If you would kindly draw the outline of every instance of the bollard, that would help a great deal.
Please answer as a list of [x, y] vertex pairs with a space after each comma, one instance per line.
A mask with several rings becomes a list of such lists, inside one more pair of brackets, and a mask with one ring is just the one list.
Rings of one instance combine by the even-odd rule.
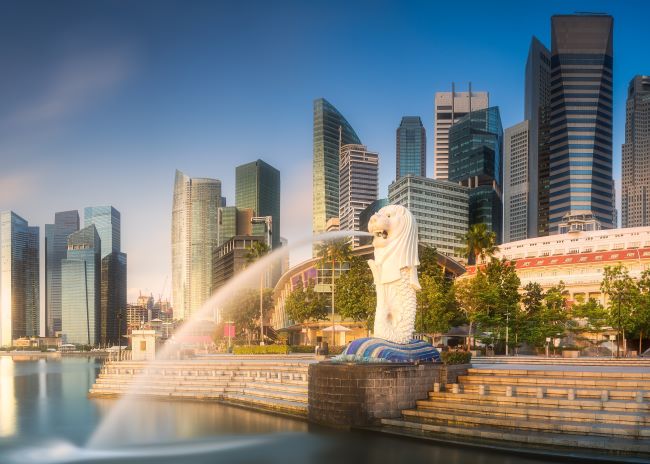
[[459, 384], [456, 383], [452, 385], [452, 393], [457, 394], [459, 393]]
[[485, 394], [485, 385], [479, 385], [478, 389], [478, 393], [480, 396], [484, 396]]
[[575, 394], [575, 389], [568, 389], [567, 394], [567, 399], [572, 401], [575, 400], [576, 395]]
[[540, 399], [544, 398], [544, 393], [545, 395], [544, 388], [542, 387], [538, 387], [536, 392], [536, 396], [539, 400]]
[[636, 394], [636, 402], [639, 403], [643, 403], [644, 399], [644, 395], [642, 391], [638, 391]]
[[437, 382], [433, 384], [433, 389], [434, 393], [439, 393], [440, 391], [440, 383]]
[[609, 392], [607, 390], [603, 390], [601, 394], [601, 401], [608, 401], [609, 399]]
[[513, 387], [511, 386], [506, 386], [506, 397], [512, 397], [513, 395]]

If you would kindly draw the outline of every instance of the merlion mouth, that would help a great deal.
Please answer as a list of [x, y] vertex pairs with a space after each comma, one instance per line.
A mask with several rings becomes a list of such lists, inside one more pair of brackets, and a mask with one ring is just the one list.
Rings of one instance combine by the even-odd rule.
[[387, 231], [383, 230], [379, 230], [374, 232], [374, 236], [378, 238], [381, 238], [386, 239], [388, 235]]

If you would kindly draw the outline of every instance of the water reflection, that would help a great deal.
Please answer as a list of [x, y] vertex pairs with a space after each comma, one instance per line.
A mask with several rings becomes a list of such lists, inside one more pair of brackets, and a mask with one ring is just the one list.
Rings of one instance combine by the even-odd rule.
[[13, 361], [10, 357], [0, 355], [0, 437], [6, 437], [16, 434], [16, 400], [14, 390], [14, 365]]

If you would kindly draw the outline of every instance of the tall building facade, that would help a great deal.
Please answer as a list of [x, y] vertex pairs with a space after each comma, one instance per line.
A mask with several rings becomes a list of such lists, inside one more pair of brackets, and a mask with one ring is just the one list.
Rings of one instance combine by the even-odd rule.
[[234, 237], [238, 235], [249, 235], [253, 234], [253, 230], [252, 219], [254, 215], [253, 210], [249, 208], [238, 208], [234, 206], [228, 207], [220, 207], [218, 213], [218, 246], [220, 246]]
[[54, 224], [45, 224], [45, 313], [46, 335], [51, 337], [62, 330], [61, 321], [61, 313], [62, 309], [61, 296], [62, 283], [61, 278], [61, 261], [67, 257], [67, 248], [68, 236], [80, 229], [79, 215], [77, 210], [56, 212]]
[[396, 179], [409, 174], [424, 177], [426, 176], [426, 131], [419, 116], [404, 116], [396, 132]]
[[418, 228], [418, 242], [436, 248], [439, 253], [461, 260], [464, 258], [462, 236], [468, 231], [469, 207], [469, 189], [456, 183], [423, 177], [408, 175], [397, 180], [389, 186], [389, 203], [404, 206], [414, 215]]
[[489, 106], [489, 94], [486, 92], [473, 92], [470, 84], [467, 92], [455, 92], [455, 83], [452, 83], [452, 92], [436, 92], [435, 96], [434, 125], [434, 179], [448, 180], [449, 176], [449, 130], [452, 125], [472, 111], [484, 109]]
[[215, 179], [205, 178], [191, 178], [176, 170], [174, 189], [172, 216], [172, 294], [175, 319], [186, 319], [199, 310], [212, 293], [212, 267], [213, 255], [218, 245], [218, 210], [221, 204], [221, 182]]
[[[125, 315], [127, 300], [127, 255], [121, 251], [121, 213], [112, 206], [85, 207], [84, 214], [84, 226], [94, 225], [100, 240], [100, 303], [98, 317], [98, 337], [97, 342], [103, 345], [112, 345], [120, 342], [119, 335], [125, 333]], [[124, 324], [120, 332], [119, 323]]]
[[549, 232], [553, 234], [558, 233], [560, 223], [568, 216], [591, 214], [598, 220], [602, 228], [614, 228], [614, 217], [612, 167], [612, 123], [613, 47], [612, 43], [613, 17], [602, 14], [554, 15], [551, 20], [552, 32], [550, 121]]
[[100, 331], [101, 254], [101, 241], [95, 225], [92, 224], [68, 236], [67, 258], [61, 261], [62, 285], [62, 335], [66, 343], [95, 346], [99, 341]]
[[639, 76], [634, 77], [629, 84], [626, 105], [625, 141], [622, 147], [622, 189], [621, 210], [622, 227], [631, 227], [650, 226], [650, 76]]
[[[378, 198], [378, 181], [379, 155], [373, 152], [369, 152], [364, 145], [343, 145], [340, 151], [339, 174], [339, 229], [359, 231], [359, 217], [362, 211]], [[359, 236], [352, 236], [352, 247], [359, 247]]]
[[256, 217], [272, 216], [271, 244], [272, 248], [280, 247], [280, 193], [281, 189], [280, 176], [280, 171], [263, 161], [259, 160], [236, 167], [236, 207], [242, 209], [251, 209]]
[[120, 212], [111, 206], [97, 206], [93, 207], [86, 207], [84, 211], [84, 227], [94, 224], [101, 240], [101, 256], [102, 258], [108, 255], [112, 252], [121, 252], [121, 217]]
[[323, 98], [314, 100], [313, 107], [313, 191], [312, 230], [314, 234], [325, 232], [328, 219], [337, 217], [339, 213], [339, 169], [340, 147], [349, 144], [361, 144], [360, 139], [345, 118], [333, 105]]
[[502, 240], [502, 183], [503, 133], [500, 115], [498, 107], [491, 107], [483, 110], [472, 111], [462, 118], [452, 126], [449, 132], [449, 180], [458, 183], [469, 188], [469, 225], [485, 223], [491, 231], [495, 232], [499, 244]]
[[533, 181], [537, 174], [536, 166], [530, 156], [530, 132], [529, 121], [525, 121], [504, 130], [504, 186], [503, 191], [504, 243], [527, 239], [529, 231], [529, 213], [534, 207]]
[[13, 340], [23, 337], [40, 336], [40, 306], [39, 227], [29, 226], [27, 221], [12, 211], [2, 211], [0, 215], [0, 346], [13, 346]]
[[537, 38], [533, 37], [530, 46], [525, 71], [524, 119], [528, 122], [528, 187], [527, 238], [549, 235], [549, 224], [548, 220], [549, 208], [550, 155], [549, 150], [551, 72], [551, 53]]

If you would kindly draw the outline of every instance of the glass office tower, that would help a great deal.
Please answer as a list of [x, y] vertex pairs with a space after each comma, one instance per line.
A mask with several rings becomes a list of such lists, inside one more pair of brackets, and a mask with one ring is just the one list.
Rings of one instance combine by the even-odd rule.
[[79, 230], [80, 224], [79, 214], [77, 210], [56, 212], [54, 224], [45, 224], [45, 312], [46, 332], [47, 336], [55, 336], [61, 329], [61, 261], [67, 257], [68, 236]]
[[253, 162], [242, 165], [236, 167], [236, 207], [240, 209], [251, 209], [256, 217], [272, 216], [272, 243], [268, 245], [274, 248], [280, 247], [280, 171], [263, 161], [259, 159]]
[[11, 346], [16, 338], [38, 336], [40, 331], [39, 252], [39, 228], [28, 225], [27, 221], [12, 211], [0, 212], [0, 346]]
[[96, 227], [92, 224], [70, 235], [68, 241], [67, 257], [61, 263], [62, 287], [62, 334], [65, 342], [68, 343], [93, 346], [99, 342], [100, 283], [101, 273], [101, 243]]
[[558, 225], [567, 216], [591, 214], [597, 219], [601, 228], [612, 228], [614, 224], [614, 189], [612, 175], [612, 124], [613, 48], [612, 44], [613, 17], [601, 13], [552, 16], [550, 127], [550, 171], [549, 228], [551, 234], [558, 233]]
[[426, 131], [419, 116], [404, 116], [396, 132], [396, 180], [403, 176], [410, 175], [426, 177]]
[[179, 320], [190, 317], [192, 313], [197, 312], [212, 293], [212, 262], [214, 252], [218, 246], [218, 211], [221, 204], [221, 182], [215, 179], [203, 178], [191, 178], [176, 170], [174, 189], [172, 220], [172, 290], [174, 318]]
[[351, 126], [339, 111], [325, 99], [321, 98], [315, 100], [313, 106], [313, 222], [312, 229], [314, 234], [321, 233], [326, 230], [326, 224], [329, 219], [338, 217], [339, 211], [339, 155], [340, 147], [347, 144], [361, 144], [360, 140]]
[[100, 303], [98, 325], [99, 336], [98, 343], [105, 344], [117, 344], [119, 340], [118, 331], [118, 313], [122, 313], [122, 321], [126, 310], [127, 298], [126, 292], [127, 280], [126, 254], [121, 252], [121, 213], [112, 206], [85, 207], [84, 216], [84, 223], [86, 227], [91, 224], [95, 226], [101, 242]]
[[462, 118], [449, 129], [449, 181], [458, 183], [469, 188], [469, 225], [484, 223], [496, 234], [498, 244], [502, 239], [502, 180], [503, 132], [498, 106], [471, 112]]

